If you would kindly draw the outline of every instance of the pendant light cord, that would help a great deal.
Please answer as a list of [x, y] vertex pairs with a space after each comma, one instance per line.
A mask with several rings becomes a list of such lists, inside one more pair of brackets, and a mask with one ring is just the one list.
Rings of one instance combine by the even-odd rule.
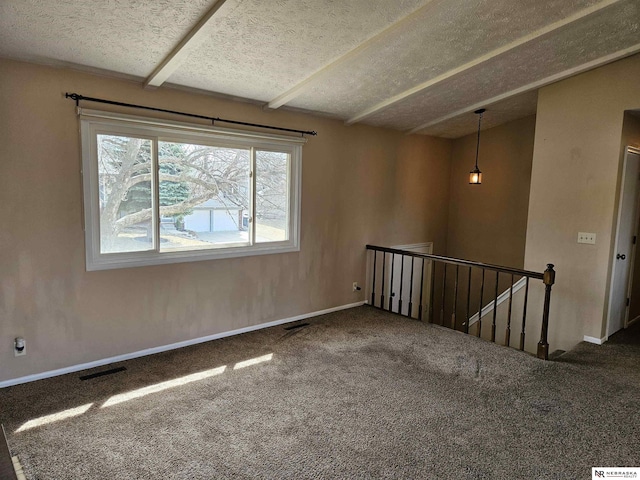
[[475, 168], [477, 171], [478, 167], [479, 147], [480, 139], [481, 123], [485, 109], [481, 109], [474, 112], [479, 115], [478, 127], [477, 138], [476, 159], [475, 160]]

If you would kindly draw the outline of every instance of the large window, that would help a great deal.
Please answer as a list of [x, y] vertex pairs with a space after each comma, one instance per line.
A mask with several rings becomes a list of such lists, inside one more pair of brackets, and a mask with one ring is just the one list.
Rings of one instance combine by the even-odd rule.
[[87, 270], [94, 270], [293, 251], [298, 250], [301, 149], [305, 139], [203, 127], [83, 110], [81, 116]]

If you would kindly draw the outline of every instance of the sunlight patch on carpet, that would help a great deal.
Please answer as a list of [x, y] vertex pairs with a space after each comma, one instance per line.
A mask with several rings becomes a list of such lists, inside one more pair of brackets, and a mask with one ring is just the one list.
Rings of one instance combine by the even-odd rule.
[[257, 364], [269, 361], [273, 358], [273, 353], [239, 362], [234, 365], [233, 369], [236, 370]]
[[226, 369], [226, 365], [220, 367], [192, 374], [156, 384], [113, 396], [104, 403], [101, 408], [107, 407], [122, 403], [131, 400], [143, 397], [150, 394], [155, 393], [187, 384], [222, 374]]
[[44, 425], [52, 423], [69, 418], [81, 415], [90, 409], [93, 403], [89, 403], [81, 406], [66, 410], [53, 414], [40, 417], [27, 422], [17, 429], [15, 433], [21, 432], [27, 430]]

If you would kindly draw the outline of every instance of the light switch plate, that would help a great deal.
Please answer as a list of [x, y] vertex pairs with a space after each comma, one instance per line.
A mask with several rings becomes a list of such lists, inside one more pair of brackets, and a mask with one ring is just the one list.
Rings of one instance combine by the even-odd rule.
[[578, 232], [578, 238], [577, 242], [579, 243], [586, 244], [595, 244], [596, 242], [596, 235], [595, 233], [583, 232]]

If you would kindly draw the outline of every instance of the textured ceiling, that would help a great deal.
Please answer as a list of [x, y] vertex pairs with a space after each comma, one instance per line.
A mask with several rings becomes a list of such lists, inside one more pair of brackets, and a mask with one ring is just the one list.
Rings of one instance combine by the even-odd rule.
[[133, 0], [113, 0], [97, 1], [75, 0], [0, 0], [0, 55], [35, 60], [54, 60], [144, 77], [161, 61], [209, 8], [212, 0], [155, 0], [151, 1]]
[[542, 80], [547, 77], [583, 64], [623, 48], [631, 41], [638, 41], [640, 37], [637, 27], [639, 17], [629, 17], [634, 10], [639, 14], [637, 2], [611, 6], [606, 15], [587, 18], [555, 34], [524, 45], [481, 64], [462, 75], [456, 76], [416, 95], [409, 101], [398, 103], [365, 119], [368, 124], [411, 130], [417, 125], [422, 125], [473, 103], [491, 99], [503, 93], [512, 91], [523, 85]]
[[[522, 94], [511, 96], [503, 100], [493, 103], [483, 105], [488, 111], [483, 115], [482, 124], [482, 130], [497, 126], [503, 123], [536, 114], [537, 106], [538, 91], [534, 90]], [[478, 116], [471, 112], [463, 115], [457, 115], [447, 120], [443, 120], [430, 127], [422, 129], [419, 133], [434, 136], [446, 138], [457, 138], [478, 130]]]
[[[274, 1], [254, 0], [243, 0], [237, 9], [231, 9], [229, 3], [225, 4], [207, 30], [208, 38], [193, 52], [176, 73], [169, 78], [168, 82], [255, 99], [267, 102], [334, 59], [346, 53], [401, 18], [410, 14], [429, 0], [407, 0], [387, 2], [372, 2], [368, 0], [335, 1], [287, 0]], [[225, 72], [221, 75], [208, 76], [204, 73], [214, 71]]]
[[[538, 12], [531, 8], [534, 2], [518, 0], [490, 0], [486, 2], [470, 2], [466, 0], [435, 0], [417, 16], [409, 21], [403, 34], [384, 39], [371, 45], [354, 61], [327, 76], [327, 81], [320, 84], [291, 103], [293, 106], [321, 111], [333, 104], [337, 104], [338, 114], [346, 117], [350, 117], [367, 108], [470, 61], [543, 26], [542, 18], [547, 16], [542, 9]], [[589, 2], [569, 2], [561, 0], [547, 3], [563, 5], [562, 11], [567, 11], [567, 5], [574, 5], [574, 11], [581, 6], [588, 6]], [[549, 24], [558, 19], [549, 14]]]
[[534, 113], [538, 87], [640, 51], [640, 0], [247, 0], [104, 0], [96, 3], [83, 0], [0, 0], [0, 56], [39, 62], [67, 64], [133, 76], [143, 84], [158, 85], [163, 82], [253, 100], [274, 108], [295, 108], [330, 115], [350, 123], [360, 122], [412, 132], [454, 138], [476, 131], [477, 118], [472, 112], [479, 107], [488, 108], [482, 126], [487, 128]]

